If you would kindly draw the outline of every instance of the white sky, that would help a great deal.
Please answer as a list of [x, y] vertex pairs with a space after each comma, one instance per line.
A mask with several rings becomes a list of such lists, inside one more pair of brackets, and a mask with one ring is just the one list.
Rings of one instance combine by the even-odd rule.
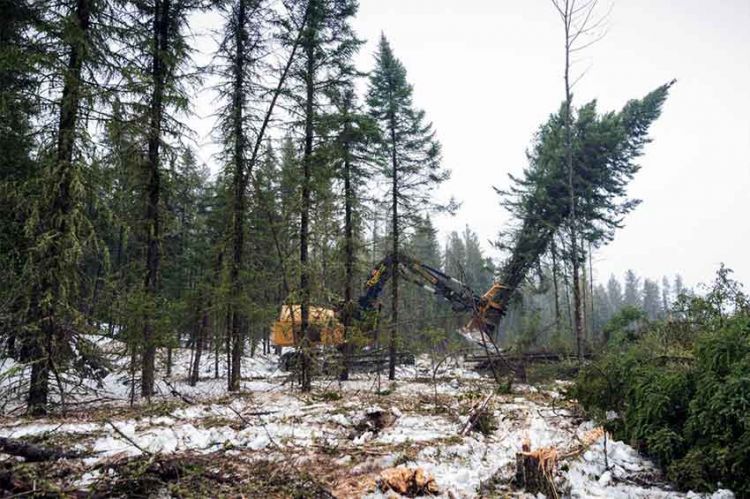
[[[688, 285], [709, 281], [722, 261], [735, 270], [735, 277], [750, 286], [750, 54], [750, 0], [615, 0], [606, 37], [581, 55], [574, 71], [588, 71], [575, 88], [574, 100], [579, 104], [597, 97], [600, 110], [619, 109], [628, 99], [639, 97], [673, 78], [678, 79], [652, 132], [654, 142], [648, 146], [630, 193], [643, 201], [616, 236], [615, 241], [594, 256], [595, 275], [605, 281], [611, 272], [621, 277], [629, 267], [652, 279], [680, 272]], [[440, 189], [445, 198], [452, 195], [464, 204], [456, 216], [435, 218], [442, 237], [468, 224], [485, 242], [491, 240], [508, 221], [491, 186], [508, 186], [507, 173], [520, 173], [525, 164], [525, 151], [535, 130], [559, 105], [563, 97], [562, 66], [562, 26], [549, 0], [502, 1], [489, 0], [360, 0], [360, 11], [354, 25], [359, 36], [369, 41], [359, 56], [360, 69], [369, 70], [381, 31], [386, 34], [397, 56], [404, 62], [415, 91], [415, 100], [433, 122], [443, 146], [445, 165], [453, 170], [453, 178]], [[214, 24], [207, 18], [198, 24]], [[205, 114], [206, 104], [196, 110]]]

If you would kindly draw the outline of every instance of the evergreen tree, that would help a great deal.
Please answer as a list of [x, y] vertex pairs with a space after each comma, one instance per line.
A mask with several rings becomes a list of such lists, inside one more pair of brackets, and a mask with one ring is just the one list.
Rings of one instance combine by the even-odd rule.
[[123, 72], [133, 77], [128, 78], [126, 90], [133, 95], [133, 100], [124, 102], [126, 121], [132, 128], [131, 132], [145, 143], [144, 157], [141, 166], [143, 170], [143, 222], [139, 228], [141, 243], [144, 247], [142, 290], [133, 296], [140, 309], [142, 334], [140, 340], [132, 344], [133, 353], [141, 353], [141, 396], [150, 397], [154, 392], [155, 360], [157, 347], [164, 343], [162, 335], [164, 328], [162, 312], [167, 309], [162, 292], [160, 277], [162, 262], [161, 246], [164, 233], [163, 210], [166, 166], [175, 155], [174, 143], [168, 139], [181, 137], [186, 129], [177, 118], [188, 111], [187, 90], [195, 80], [191, 77], [188, 39], [185, 33], [188, 13], [201, 6], [199, 0], [150, 0], [132, 4], [121, 22], [132, 27], [121, 32], [130, 41], [124, 45], [130, 49], [120, 56], [128, 62]]
[[614, 314], [621, 309], [623, 305], [623, 296], [622, 287], [619, 282], [614, 275], [611, 275], [608, 281], [607, 286], [607, 297], [610, 309]]
[[676, 274], [674, 279], [673, 294], [676, 300], [678, 298], [683, 294], [686, 293], [686, 289], [684, 285], [682, 277], [680, 274]]
[[661, 296], [658, 284], [657, 282], [650, 279], [644, 279], [643, 286], [643, 309], [649, 319], [654, 320], [661, 317]]
[[225, 104], [222, 110], [219, 128], [223, 143], [226, 174], [231, 183], [229, 237], [232, 255], [229, 259], [229, 293], [227, 335], [231, 349], [230, 364], [228, 368], [228, 390], [233, 391], [239, 390], [242, 354], [246, 336], [248, 303], [243, 281], [246, 276], [246, 242], [245, 238], [247, 215], [248, 178], [252, 173], [258, 154], [260, 143], [263, 139], [260, 124], [263, 120], [250, 104], [250, 99], [259, 100], [263, 91], [260, 74], [264, 67], [264, 58], [268, 49], [268, 26], [270, 22], [270, 13], [264, 0], [236, 0], [222, 5], [224, 24], [224, 35], [217, 54], [219, 60], [214, 71], [221, 80], [220, 93]]
[[643, 309], [643, 300], [641, 292], [640, 277], [639, 279], [633, 270], [627, 270], [625, 278], [623, 305]]
[[[423, 340], [430, 332], [438, 329], [445, 324], [454, 322], [444, 320], [445, 315], [453, 316], [447, 303], [441, 303], [441, 300], [418, 285], [407, 285], [403, 290], [399, 297], [401, 309], [410, 311], [408, 322], [408, 328], [412, 335], [407, 340], [416, 349], [423, 345]], [[429, 216], [425, 216], [421, 221], [417, 222], [403, 245], [403, 252], [420, 261], [435, 268], [439, 268], [442, 259], [436, 230]]]
[[301, 337], [302, 341], [301, 384], [304, 390], [311, 389], [311, 360], [309, 356], [308, 333], [311, 292], [311, 263], [309, 258], [310, 238], [310, 214], [316, 179], [326, 179], [321, 174], [321, 161], [324, 156], [319, 154], [321, 137], [316, 130], [325, 101], [326, 92], [349, 81], [354, 71], [351, 60], [361, 43], [353, 34], [350, 23], [358, 8], [357, 0], [298, 0], [292, 4], [292, 13], [296, 25], [302, 27], [300, 43], [301, 56], [295, 61], [292, 72], [295, 84], [291, 93], [294, 105], [301, 119], [300, 125], [303, 130], [303, 150], [301, 160], [302, 173], [301, 180], [299, 284]]
[[668, 278], [665, 275], [662, 279], [662, 310], [664, 314], [668, 314], [671, 307], [670, 292], [670, 283]]
[[483, 293], [490, 288], [494, 279], [494, 265], [490, 258], [484, 257], [477, 234], [466, 225], [463, 233], [463, 237], [465, 252], [465, 283], [478, 293]]
[[[376, 55], [375, 68], [371, 74], [367, 98], [370, 114], [377, 122], [381, 135], [381, 143], [376, 152], [376, 156], [390, 185], [391, 249], [394, 259], [398, 260], [402, 233], [420, 212], [441, 207], [435, 201], [433, 195], [434, 188], [449, 177], [449, 171], [441, 167], [440, 146], [435, 137], [431, 124], [425, 122], [425, 112], [415, 109], [412, 99], [413, 90], [406, 78], [406, 70], [403, 65], [395, 56], [386, 38], [382, 35]], [[399, 285], [398, 272], [391, 279], [391, 307], [392, 319], [389, 343], [389, 379], [395, 379], [396, 354], [399, 323]]]
[[334, 88], [330, 93], [330, 98], [335, 110], [325, 119], [329, 127], [324, 127], [323, 134], [336, 137], [330, 148], [330, 161], [333, 165], [335, 178], [343, 187], [342, 203], [344, 208], [343, 239], [344, 266], [343, 305], [343, 317], [344, 335], [346, 343], [344, 368], [341, 374], [342, 379], [348, 379], [349, 361], [352, 350], [351, 337], [352, 315], [355, 305], [355, 276], [362, 275], [358, 270], [359, 256], [362, 250], [363, 208], [363, 186], [371, 177], [371, 170], [368, 159], [370, 145], [377, 137], [377, 131], [371, 119], [361, 109], [357, 102], [353, 85], [345, 85], [340, 89]]
[[[583, 261], [579, 235], [596, 247], [612, 239], [615, 230], [621, 227], [624, 216], [637, 206], [637, 201], [627, 198], [627, 187], [638, 169], [636, 162], [649, 138], [648, 129], [659, 115], [672, 82], [658, 88], [639, 100], [632, 100], [619, 112], [597, 114], [595, 101], [581, 107], [568, 121], [569, 101], [564, 102], [559, 111], [540, 127], [528, 156], [530, 164], [521, 178], [511, 177], [513, 184], [509, 191], [499, 190], [504, 204], [519, 220], [519, 225], [507, 232], [499, 247], [513, 250], [502, 274], [502, 281], [509, 286], [500, 299], [507, 302], [514, 287], [550, 246], [556, 233], [564, 233], [569, 243], [564, 254], [571, 265], [576, 340], [581, 355], [583, 336], [580, 297], [580, 278], [576, 278], [576, 270]], [[575, 192], [575, 210], [570, 202]]]
[[32, 158], [34, 147], [32, 120], [38, 115], [39, 107], [34, 96], [39, 90], [39, 83], [35, 77], [36, 71], [33, 61], [34, 46], [32, 42], [30, 29], [35, 13], [31, 5], [25, 1], [1, 0], [0, 9], [4, 14], [0, 17], [0, 158], [4, 158], [0, 164], [0, 278], [5, 284], [0, 292], [0, 336], [0, 353], [6, 348], [9, 356], [19, 358], [16, 340], [21, 302], [15, 296], [20, 286], [24, 257], [30, 247], [30, 241], [24, 232], [25, 214], [28, 210], [26, 190], [35, 173], [35, 164]]
[[[37, 68], [46, 73], [40, 78], [46, 82], [41, 90], [53, 104], [51, 115], [40, 116], [42, 134], [54, 129], [51, 145], [38, 152], [39, 169], [29, 188], [38, 193], [29, 209], [25, 221], [25, 232], [29, 238], [23, 277], [24, 289], [22, 359], [31, 364], [28, 398], [29, 413], [38, 414], [46, 412], [49, 394], [49, 376], [53, 373], [58, 380], [73, 358], [86, 358], [85, 352], [90, 352], [82, 335], [87, 323], [82, 313], [80, 296], [81, 284], [80, 264], [94, 239], [92, 225], [84, 206], [85, 192], [84, 134], [81, 116], [84, 104], [97, 95], [99, 71], [107, 55], [104, 38], [110, 16], [106, 3], [88, 0], [60, 4], [36, 4], [35, 16], [39, 21], [40, 47], [45, 47], [41, 55], [45, 62]], [[59, 393], [63, 403], [65, 393]]]
[[463, 240], [456, 231], [452, 231], [448, 237], [445, 247], [443, 268], [446, 273], [458, 279], [463, 280], [465, 276], [466, 252], [466, 248]]

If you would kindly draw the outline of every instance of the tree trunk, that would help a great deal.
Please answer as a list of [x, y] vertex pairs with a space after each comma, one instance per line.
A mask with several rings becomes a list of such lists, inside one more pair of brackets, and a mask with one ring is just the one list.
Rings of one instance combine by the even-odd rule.
[[245, 132], [243, 128], [244, 116], [244, 57], [246, 13], [245, 8], [246, 0], [238, 0], [237, 17], [235, 30], [236, 48], [234, 67], [233, 100], [235, 148], [234, 153], [234, 192], [233, 215], [233, 257], [230, 271], [231, 293], [230, 302], [232, 307], [231, 320], [231, 366], [228, 387], [228, 391], [237, 391], [240, 387], [241, 365], [244, 343], [244, 333], [245, 320], [244, 313], [238, 303], [243, 294], [243, 288], [240, 274], [243, 262], [244, 240], [246, 179], [245, 164]]
[[395, 127], [396, 129], [395, 116], [391, 112], [390, 121], [391, 156], [392, 170], [392, 207], [392, 246], [393, 260], [395, 268], [392, 274], [392, 319], [391, 332], [389, 344], [389, 380], [395, 380], [395, 372], [397, 352], [398, 323], [399, 275], [397, 268], [399, 260], [399, 228], [398, 205], [398, 192], [399, 188], [398, 177], [396, 144]]
[[594, 289], [593, 274], [592, 251], [591, 243], [589, 241], [588, 245], [588, 249], [589, 271], [588, 275], [589, 279], [588, 283], [589, 285], [589, 310], [590, 314], [589, 319], [589, 330], [590, 334], [588, 338], [593, 339], [595, 331], [594, 330], [595, 325], [594, 322]]
[[353, 345], [351, 341], [351, 325], [353, 304], [354, 254], [353, 227], [352, 215], [354, 195], [351, 183], [351, 167], [350, 142], [351, 126], [348, 113], [350, 103], [345, 104], [345, 116], [343, 153], [344, 157], [344, 180], [345, 214], [345, 278], [343, 323], [344, 329], [344, 364], [340, 379], [348, 380]]
[[[150, 106], [149, 129], [147, 163], [148, 170], [146, 219], [147, 229], [147, 243], [146, 274], [144, 284], [146, 295], [153, 305], [158, 299], [158, 278], [160, 262], [160, 253], [159, 242], [161, 235], [159, 208], [159, 202], [161, 193], [160, 176], [160, 148], [166, 79], [165, 58], [169, 43], [170, 0], [156, 0], [154, 7], [153, 31], [154, 39], [154, 51], [152, 65], [152, 74], [153, 88]], [[156, 347], [157, 340], [154, 329], [154, 318], [149, 314], [145, 321], [143, 336], [143, 351], [141, 370], [141, 395], [148, 398], [154, 393], [154, 378]]]
[[560, 304], [559, 291], [558, 274], [557, 249], [553, 238], [551, 244], [551, 248], [553, 268], [554, 303], [555, 309], [555, 322], [556, 330], [559, 331], [560, 325]]
[[313, 121], [314, 106], [315, 40], [314, 26], [308, 25], [304, 43], [306, 62], [305, 84], [306, 88], [305, 119], [305, 134], [303, 160], [302, 199], [300, 233], [300, 289], [301, 299], [300, 303], [301, 325], [301, 366], [300, 379], [302, 391], [307, 391], [311, 390], [311, 367], [310, 348], [308, 334], [309, 324], [310, 284], [308, 264], [309, 224], [309, 215], [311, 200], [311, 172], [314, 134]]
[[576, 343], [576, 349], [579, 362], [583, 362], [583, 312], [581, 300], [581, 289], [579, 273], [579, 253], [577, 237], [576, 202], [574, 187], [574, 177], [573, 160], [571, 87], [569, 76], [570, 70], [570, 56], [571, 46], [570, 19], [567, 15], [565, 25], [565, 37], [566, 41], [565, 54], [565, 73], [564, 77], [566, 98], [565, 105], [565, 125], [566, 159], [568, 171], [568, 181], [570, 212], [570, 229], [574, 311], [574, 324]]
[[[41, 223], [59, 224], [54, 228], [61, 235], [66, 234], [68, 217], [73, 208], [73, 201], [70, 189], [74, 169], [73, 158], [76, 130], [81, 97], [81, 76], [90, 24], [90, 0], [78, 0], [74, 13], [74, 21], [80, 31], [79, 35], [70, 45], [70, 54], [64, 78], [64, 85], [60, 105], [60, 115], [57, 142], [56, 166], [54, 174], [58, 177], [58, 186], [48, 219]], [[55, 302], [59, 291], [59, 282], [42, 282], [40, 288], [33, 293], [37, 304], [40, 293], [51, 289], [54, 297], [50, 306], [43, 306], [37, 309], [41, 321], [41, 334], [32, 340], [32, 365], [27, 403], [29, 414], [40, 415], [46, 413], [49, 391], [49, 374], [52, 363], [54, 338], [59, 326]], [[62, 272], [67, 265], [63, 260], [63, 248], [59, 248], [59, 237], [53, 243], [45, 260]]]
[[209, 321], [208, 311], [211, 305], [206, 304], [203, 309], [201, 321], [195, 341], [195, 351], [191, 373], [190, 386], [195, 386], [199, 380], [200, 376], [200, 364], [205, 341], [208, 329]]
[[17, 439], [0, 437], [0, 452], [14, 456], [22, 457], [27, 462], [38, 462], [80, 457], [82, 453], [78, 451], [68, 451], [44, 447]]

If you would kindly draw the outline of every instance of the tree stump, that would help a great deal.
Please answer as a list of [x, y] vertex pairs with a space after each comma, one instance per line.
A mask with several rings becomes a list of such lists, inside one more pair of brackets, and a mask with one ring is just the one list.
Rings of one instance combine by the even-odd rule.
[[548, 497], [558, 498], [558, 495], [554, 483], [554, 478], [553, 474], [556, 466], [557, 454], [556, 449], [542, 449], [532, 452], [528, 442], [522, 443], [522, 451], [516, 454], [516, 475], [515, 480], [517, 487], [523, 488], [529, 493], [534, 494], [541, 493]]

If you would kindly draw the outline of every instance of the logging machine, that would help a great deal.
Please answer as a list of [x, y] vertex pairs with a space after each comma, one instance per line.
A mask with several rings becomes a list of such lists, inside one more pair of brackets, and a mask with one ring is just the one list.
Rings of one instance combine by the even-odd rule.
[[[359, 298], [347, 312], [346, 303], [336, 308], [309, 307], [307, 340], [314, 345], [341, 346], [345, 343], [344, 332], [345, 313], [350, 313], [350, 324], [356, 324], [366, 333], [375, 329], [380, 308], [379, 299], [387, 282], [397, 272], [400, 278], [419, 286], [449, 302], [456, 313], [471, 312], [472, 317], [469, 323], [460, 331], [463, 336], [476, 343], [484, 343], [483, 335], [492, 336], [504, 311], [496, 300], [505, 287], [497, 282], [483, 295], [478, 295], [469, 286], [450, 276], [403, 253], [399, 253], [397, 258], [391, 253], [374, 266]], [[278, 320], [272, 326], [271, 342], [278, 347], [297, 346], [301, 340], [301, 307], [298, 303], [283, 306]]]

